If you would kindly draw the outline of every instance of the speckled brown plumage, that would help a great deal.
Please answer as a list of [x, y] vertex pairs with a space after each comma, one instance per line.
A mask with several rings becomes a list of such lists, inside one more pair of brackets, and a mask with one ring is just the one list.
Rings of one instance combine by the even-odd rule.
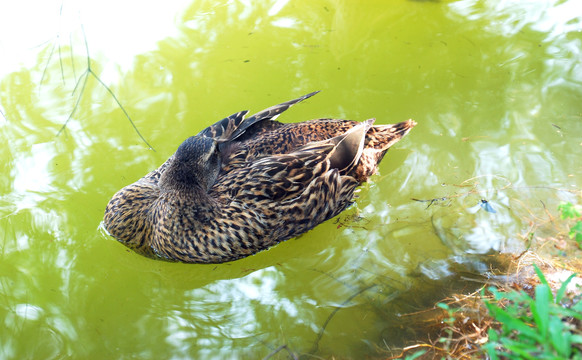
[[416, 123], [411, 120], [392, 125], [373, 125], [373, 119], [360, 122], [331, 119], [319, 119], [298, 123], [280, 123], [273, 119], [294, 104], [316, 94], [312, 93], [272, 107], [245, 119], [246, 111], [233, 114], [185, 140], [165, 163], [136, 182], [123, 188], [112, 197], [105, 211], [104, 224], [110, 234], [126, 245], [145, 255], [189, 263], [221, 263], [248, 256], [282, 241], [296, 236], [337, 215], [351, 204], [355, 188], [376, 171], [378, 165], [388, 148], [401, 139]]

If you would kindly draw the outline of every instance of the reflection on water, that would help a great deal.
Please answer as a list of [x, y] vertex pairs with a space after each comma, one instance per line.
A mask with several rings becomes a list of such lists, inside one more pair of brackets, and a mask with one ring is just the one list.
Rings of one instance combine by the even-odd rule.
[[[516, 2], [463, 0], [449, 2], [373, 1], [363, 5], [333, 1], [276, 1], [171, 2], [137, 17], [133, 9], [144, 5], [44, 2], [45, 11], [32, 30], [28, 22], [2, 22], [0, 51], [13, 52], [19, 63], [2, 55], [0, 87], [0, 170], [0, 278], [0, 358], [108, 357], [175, 358], [263, 357], [285, 344], [291, 353], [355, 358], [381, 356], [387, 349], [423, 335], [406, 317], [454, 291], [472, 292], [479, 282], [466, 282], [495, 266], [488, 254], [521, 251], [537, 240], [561, 230], [553, 221], [557, 204], [564, 200], [579, 202], [582, 113], [581, 21], [576, 0]], [[379, 124], [414, 118], [420, 125], [384, 159], [378, 176], [362, 187], [354, 207], [306, 234], [246, 259], [223, 265], [184, 265], [151, 260], [132, 253], [99, 230], [104, 208], [113, 193], [162, 163], [183, 139], [224, 116], [244, 109], [257, 110], [314, 90], [324, 91], [286, 113], [281, 121], [298, 121], [316, 117], [376, 118]], [[129, 122], [128, 115], [155, 150], [150, 150]], [[37, 16], [23, 8], [13, 18]]]

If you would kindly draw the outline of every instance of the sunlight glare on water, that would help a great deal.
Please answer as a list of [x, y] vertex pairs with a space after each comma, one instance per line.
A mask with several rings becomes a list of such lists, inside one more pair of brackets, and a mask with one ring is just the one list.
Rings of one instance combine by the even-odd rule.
[[[529, 240], [555, 233], [556, 206], [562, 201], [580, 202], [582, 139], [582, 11], [578, 0], [552, 1], [370, 1], [365, 3], [329, 0], [303, 1], [173, 1], [153, 6], [142, 2], [32, 1], [0, 4], [0, 170], [0, 271], [0, 358], [262, 358], [281, 348], [274, 358], [286, 358], [290, 353], [325, 358], [387, 358], [390, 349], [427, 335], [415, 329], [405, 316], [432, 305], [453, 291], [471, 292], [478, 284], [464, 280], [460, 274], [481, 274], [491, 269], [489, 254], [521, 252], [530, 246]], [[374, 117], [379, 125], [414, 118], [419, 124], [384, 158], [378, 174], [360, 188], [354, 205], [340, 215], [305, 234], [245, 259], [221, 265], [176, 264], [141, 257], [106, 235], [100, 225], [107, 201], [117, 191], [163, 163], [184, 139], [228, 115], [248, 108], [252, 113], [315, 90], [323, 92], [285, 112], [278, 120], [288, 123], [320, 117], [342, 117], [359, 121]]]
[[112, 64], [126, 71], [130, 69], [136, 55], [156, 49], [157, 42], [167, 37], [177, 35], [176, 16], [188, 6], [189, 1], [172, 0], [171, 6], [145, 6], [139, 1], [117, 1], [107, 0], [99, 2], [50, 0], [46, 1], [27, 0], [10, 4], [6, 3], [0, 5], [0, 33], [5, 34], [18, 34], [18, 36], [1, 36], [0, 41], [0, 53], [11, 54], [0, 58], [0, 74], [4, 75], [17, 69], [21, 66], [32, 67], [38, 59], [35, 55], [48, 44], [56, 62], [59, 56], [66, 57], [71, 55], [70, 46], [76, 54], [81, 54], [84, 47], [81, 26], [91, 40], [91, 49], [107, 58]]

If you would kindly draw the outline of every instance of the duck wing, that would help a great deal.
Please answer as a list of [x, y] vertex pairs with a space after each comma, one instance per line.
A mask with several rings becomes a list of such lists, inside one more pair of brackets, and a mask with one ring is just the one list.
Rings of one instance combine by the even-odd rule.
[[344, 134], [330, 139], [307, 144], [290, 153], [266, 156], [253, 160], [244, 167], [237, 168], [224, 174], [212, 190], [218, 197], [225, 196], [229, 199], [243, 199], [250, 202], [259, 200], [282, 201], [297, 197], [302, 192], [315, 180], [332, 170], [343, 176], [351, 176], [351, 172], [357, 165], [363, 153], [366, 132], [372, 126], [373, 120], [369, 120], [355, 126]]
[[206, 128], [197, 134], [197, 136], [204, 136], [213, 138], [217, 140], [227, 140], [232, 138], [232, 134], [239, 128], [244, 121], [246, 114], [250, 111], [244, 110], [231, 115], [225, 118]]
[[203, 136], [211, 137], [215, 139], [220, 143], [229, 142], [238, 138], [251, 126], [264, 120], [274, 120], [283, 112], [293, 105], [306, 99], [318, 93], [320, 91], [316, 91], [300, 97], [268, 108], [245, 119], [245, 117], [249, 111], [247, 110], [233, 114], [221, 120], [201, 131], [198, 135]]
[[246, 167], [236, 169], [226, 174], [212, 189], [210, 195], [225, 205], [222, 209], [237, 229], [249, 224], [248, 213], [258, 214], [249, 228], [261, 228], [263, 233], [269, 236], [261, 236], [260, 243], [251, 245], [263, 248], [298, 235], [337, 215], [352, 203], [354, 192], [359, 183], [352, 173], [362, 155], [366, 133], [373, 121], [365, 121], [339, 137], [305, 145], [288, 154], [267, 156], [253, 161]]
[[234, 133], [232, 139], [236, 139], [246, 131], [251, 126], [264, 120], [275, 120], [280, 114], [288, 109], [293, 105], [302, 101], [320, 92], [321, 91], [315, 91], [297, 98], [268, 108], [260, 112], [253, 115], [246, 120]]

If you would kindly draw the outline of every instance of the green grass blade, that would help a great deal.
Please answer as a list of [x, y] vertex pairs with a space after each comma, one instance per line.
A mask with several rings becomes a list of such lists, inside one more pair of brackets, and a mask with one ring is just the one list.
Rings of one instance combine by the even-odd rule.
[[569, 358], [572, 350], [571, 345], [571, 340], [572, 334], [564, 326], [564, 324], [560, 318], [555, 316], [550, 319], [549, 327], [550, 339], [552, 344], [554, 348], [558, 353], [560, 355], [566, 358]]
[[545, 285], [549, 285], [548, 282], [545, 277], [543, 273], [539, 268], [537, 265], [533, 264], [534, 269], [539, 278], [541, 283]]
[[534, 302], [530, 303], [530, 308], [532, 312], [534, 320], [537, 326], [541, 333], [541, 335], [544, 339], [548, 334], [550, 307], [551, 303], [549, 299], [552, 297], [550, 287], [547, 285], [542, 284], [535, 287], [535, 298]]
[[557, 292], [555, 302], [558, 303], [562, 300], [564, 296], [567, 289], [567, 287], [570, 282], [577, 274], [573, 273], [575, 274], [570, 275], [562, 284], [560, 288]]
[[504, 338], [500, 341], [506, 349], [515, 354], [520, 355], [517, 357], [511, 357], [509, 358], [521, 359], [525, 359], [536, 360], [537, 358], [530, 353], [532, 350], [537, 351], [536, 347], [529, 344], [524, 344], [519, 341], [513, 340], [508, 338]]
[[561, 317], [567, 317], [567, 316], [580, 320], [582, 320], [582, 310], [580, 309], [568, 309], [563, 307], [556, 308], [555, 307], [551, 313]]
[[505, 330], [509, 332], [513, 330], [518, 331], [524, 336], [528, 337], [537, 341], [543, 341], [543, 337], [532, 328], [528, 325], [520, 320], [513, 317], [505, 311], [499, 307], [492, 304], [488, 304], [489, 310], [495, 319], [499, 321], [503, 324]]

